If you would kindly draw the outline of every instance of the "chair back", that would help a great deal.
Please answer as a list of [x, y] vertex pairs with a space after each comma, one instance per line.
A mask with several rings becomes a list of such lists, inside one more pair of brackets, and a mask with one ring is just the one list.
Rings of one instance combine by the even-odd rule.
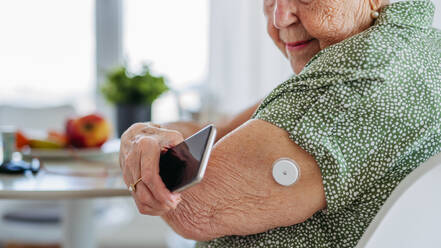
[[356, 248], [376, 248], [380, 247], [395, 248], [413, 248], [417, 247], [432, 248], [437, 248], [441, 247], [441, 153], [438, 153], [417, 168], [411, 173], [397, 186], [378, 213], [363, 235]]

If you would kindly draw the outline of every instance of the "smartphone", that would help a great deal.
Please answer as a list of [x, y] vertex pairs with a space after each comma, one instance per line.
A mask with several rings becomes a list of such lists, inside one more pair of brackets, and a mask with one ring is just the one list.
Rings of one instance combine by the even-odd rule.
[[167, 152], [161, 155], [159, 164], [160, 168], [159, 174], [167, 188], [172, 192], [180, 192], [198, 183], [202, 180], [214, 142], [216, 134], [216, 128], [212, 125], [208, 125], [201, 130], [174, 147], [170, 148]]

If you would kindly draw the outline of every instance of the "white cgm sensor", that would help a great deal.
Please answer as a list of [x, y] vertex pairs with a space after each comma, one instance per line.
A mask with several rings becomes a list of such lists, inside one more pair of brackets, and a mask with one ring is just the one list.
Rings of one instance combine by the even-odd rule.
[[279, 184], [283, 186], [290, 186], [294, 184], [298, 179], [300, 175], [300, 171], [298, 166], [292, 159], [286, 158], [281, 158], [274, 162], [272, 172], [274, 180]]

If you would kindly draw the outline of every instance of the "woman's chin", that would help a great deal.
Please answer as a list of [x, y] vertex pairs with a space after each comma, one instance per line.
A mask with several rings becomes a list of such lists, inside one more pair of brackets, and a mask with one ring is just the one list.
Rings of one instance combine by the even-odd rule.
[[318, 51], [313, 53], [306, 55], [308, 56], [295, 56], [297, 57], [292, 56], [288, 56], [292, 70], [296, 73], [294, 74], [299, 74], [304, 68], [309, 61], [318, 53]]
[[298, 74], [303, 70], [306, 65], [320, 50], [320, 49], [312, 49], [302, 54], [296, 54], [288, 53], [288, 59], [290, 63], [292, 70], [297, 74]]
[[299, 61], [298, 59], [292, 60], [294, 59], [290, 59], [291, 68], [297, 76], [303, 70], [307, 63], [308, 63], [309, 59], [307, 61], [306, 59], [304, 60]]

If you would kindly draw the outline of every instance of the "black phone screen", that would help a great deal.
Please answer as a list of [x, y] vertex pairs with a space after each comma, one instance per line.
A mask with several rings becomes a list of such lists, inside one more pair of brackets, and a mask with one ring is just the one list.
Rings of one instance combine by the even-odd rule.
[[159, 164], [160, 168], [159, 174], [167, 188], [171, 191], [173, 191], [193, 182], [198, 175], [203, 157], [211, 132], [212, 126], [210, 126], [200, 131], [169, 150], [165, 153], [161, 155]]

